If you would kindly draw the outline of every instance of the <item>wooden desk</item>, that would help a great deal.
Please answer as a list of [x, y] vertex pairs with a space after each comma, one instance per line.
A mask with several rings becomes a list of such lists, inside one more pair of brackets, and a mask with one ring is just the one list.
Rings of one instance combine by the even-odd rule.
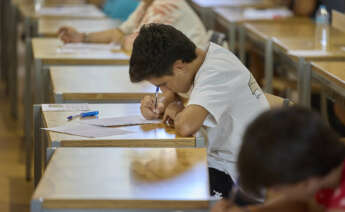
[[88, 54], [75, 52], [76, 53], [63, 53], [59, 52], [59, 48], [63, 47], [63, 42], [58, 39], [54, 38], [32, 38], [33, 52], [35, 62], [40, 61], [41, 65], [47, 64], [48, 65], [111, 65], [128, 64], [129, 60], [129, 56], [122, 52], [115, 53], [110, 51], [106, 52], [93, 52]]
[[122, 65], [120, 66], [65, 66], [59, 67], [55, 66], [50, 68], [50, 77], [56, 104], [57, 103], [70, 102], [92, 102], [96, 101], [97, 103], [104, 102], [139, 102], [145, 95], [154, 95], [156, 87], [147, 82], [137, 83], [131, 83], [129, 77], [129, 65]]
[[[83, 53], [62, 53], [57, 51], [63, 43], [60, 40], [51, 38], [34, 38], [32, 41], [33, 57], [35, 61], [35, 71], [33, 75], [35, 78], [35, 99], [36, 104], [43, 103], [47, 97], [49, 77], [48, 70], [49, 66], [54, 65], [111, 65], [128, 64], [129, 56], [121, 52], [116, 53], [108, 52], [91, 52], [87, 54]], [[32, 132], [31, 134], [32, 119], [30, 114], [32, 113], [32, 104], [31, 93], [32, 89], [31, 68], [32, 61], [30, 60], [31, 56], [28, 56], [26, 63], [25, 95], [25, 129], [24, 129], [29, 149], [32, 138], [31, 139]], [[30, 43], [30, 41], [26, 43]]]
[[[106, 17], [104, 13], [98, 8], [94, 5], [90, 4], [84, 4], [74, 5], [68, 4], [60, 5], [56, 6], [50, 5], [47, 7], [43, 7], [41, 11], [35, 11], [35, 5], [30, 3], [22, 3], [18, 5], [18, 7], [23, 16], [28, 18], [37, 19], [45, 17], [46, 18], [55, 18], [53, 19], [62, 18], [69, 18], [67, 19], [76, 18], [82, 18], [87, 19], [94, 18], [98, 18], [102, 19]], [[44, 8], [60, 8], [62, 11], [65, 7], [70, 12], [62, 13], [50, 13], [42, 12], [46, 9]], [[73, 8], [75, 9], [70, 9]]]
[[285, 19], [281, 22], [251, 22], [243, 24], [243, 31], [241, 40], [239, 50], [242, 58], [246, 51], [244, 43], [248, 40], [253, 43], [257, 44], [256, 46], [263, 49], [265, 57], [264, 56], [265, 64], [265, 82], [264, 91], [270, 93], [272, 92], [273, 68], [273, 41], [273, 37], [278, 36], [290, 36], [292, 32], [296, 34], [296, 37], [304, 33], [303, 29], [310, 28], [313, 24], [312, 20], [308, 18], [301, 18], [297, 17], [293, 18]]
[[[34, 108], [34, 140], [35, 152], [40, 153], [41, 154], [35, 154], [35, 182], [41, 176], [42, 164], [43, 160], [41, 159], [42, 155], [45, 157], [45, 152], [48, 146], [52, 147], [100, 147], [104, 146], [129, 147], [199, 147], [204, 146], [203, 139], [200, 135], [193, 137], [181, 137], [177, 135], [174, 129], [169, 128], [162, 124], [156, 124], [137, 126], [120, 127], [133, 133], [107, 137], [97, 138], [89, 138], [52, 132], [48, 132], [46, 133], [48, 141], [43, 143], [41, 140], [40, 128], [45, 127], [49, 128], [64, 125], [71, 122], [65, 118], [76, 113], [77, 112], [42, 112], [40, 105], [35, 105]], [[90, 104], [89, 106], [91, 110], [98, 110], [100, 114], [98, 118], [134, 115], [140, 115], [140, 104]], [[44, 148], [42, 144], [48, 144]], [[78, 122], [76, 118], [73, 122]], [[43, 126], [41, 124], [43, 121]]]
[[311, 63], [312, 67], [312, 75], [319, 79], [325, 86], [328, 86], [340, 95], [344, 96], [345, 98], [345, 62], [343, 61], [325, 61], [323, 62], [313, 62]]
[[[249, 36], [256, 37], [256, 39], [265, 39], [267, 44], [266, 43], [265, 51], [269, 53], [266, 55], [265, 80], [271, 85], [273, 73], [273, 51], [283, 54], [286, 57], [297, 67], [298, 79], [299, 103], [309, 107], [310, 103], [310, 63], [307, 61], [314, 60], [340, 60], [345, 58], [345, 51], [341, 50], [340, 48], [345, 45], [345, 33], [330, 27], [330, 51], [319, 53], [320, 49], [317, 48], [315, 44], [315, 24], [310, 20], [308, 21], [293, 22], [284, 24], [274, 23], [271, 24], [267, 23], [250, 23], [244, 25]], [[265, 90], [270, 91], [271, 87]]]
[[113, 28], [115, 28], [120, 25], [120, 21], [105, 18], [103, 19], [56, 19], [46, 18], [42, 18], [38, 20], [38, 34], [45, 37], [56, 37], [58, 31], [60, 27], [65, 26], [70, 26], [76, 28], [78, 31], [86, 33], [101, 31]]
[[274, 3], [270, 0], [189, 0], [190, 5], [191, 5], [196, 12], [199, 13], [202, 19], [205, 24], [209, 29], [213, 29], [214, 25], [215, 18], [215, 14], [212, 8], [220, 7], [235, 8], [255, 7], [258, 8], [266, 8], [273, 7]]
[[[214, 7], [213, 10], [215, 14], [216, 20], [219, 24], [227, 29], [228, 29], [229, 42], [229, 46], [231, 51], [235, 52], [236, 48], [237, 38], [237, 33], [239, 33], [239, 46], [244, 45], [245, 45], [244, 40], [244, 31], [241, 25], [245, 22], [279, 22], [291, 19], [293, 19], [292, 17], [288, 18], [274, 19], [265, 19], [261, 18], [255, 19], [246, 17], [244, 14], [246, 8], [219, 7]], [[241, 51], [239, 57], [244, 64], [246, 60], [245, 56], [245, 52]]]
[[53, 155], [44, 175], [33, 195], [31, 205], [31, 212], [52, 211], [70, 211], [74, 209], [98, 211], [107, 209], [113, 211], [122, 211], [126, 210], [137, 211], [141, 210], [148, 211], [174, 211], [179, 210], [208, 211], [209, 191], [208, 173], [206, 155], [206, 149], [144, 148], [136, 149], [122, 148], [58, 148]]
[[345, 108], [345, 61], [325, 61], [323, 62], [311, 62], [312, 70], [311, 76], [322, 84], [324, 89], [322, 89], [322, 96], [321, 113], [324, 119], [327, 121], [329, 120], [328, 117], [326, 97], [331, 97], [331, 99], [335, 99], [339, 102], [342, 102]]

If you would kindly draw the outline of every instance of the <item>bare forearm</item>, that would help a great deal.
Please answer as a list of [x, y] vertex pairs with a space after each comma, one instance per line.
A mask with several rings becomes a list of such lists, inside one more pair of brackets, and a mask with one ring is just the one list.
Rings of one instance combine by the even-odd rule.
[[85, 39], [85, 42], [100, 43], [107, 43], [114, 42], [120, 44], [121, 44], [122, 41], [124, 37], [124, 34], [118, 29], [112, 29], [108, 30], [99, 32], [88, 33]]

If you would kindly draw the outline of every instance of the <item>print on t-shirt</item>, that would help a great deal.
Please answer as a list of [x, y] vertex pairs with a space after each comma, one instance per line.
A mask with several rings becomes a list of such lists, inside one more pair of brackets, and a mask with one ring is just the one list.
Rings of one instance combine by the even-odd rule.
[[262, 93], [260, 92], [260, 88], [258, 84], [252, 74], [250, 74], [250, 78], [248, 84], [249, 87], [251, 91], [252, 95], [253, 95], [258, 99], [259, 99]]

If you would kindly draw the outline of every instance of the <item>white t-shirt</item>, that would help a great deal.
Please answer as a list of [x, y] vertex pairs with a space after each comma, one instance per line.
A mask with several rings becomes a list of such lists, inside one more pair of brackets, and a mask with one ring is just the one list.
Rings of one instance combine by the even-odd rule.
[[146, 3], [141, 2], [135, 11], [131, 15], [119, 28], [123, 32], [126, 34], [130, 34], [134, 33], [139, 32], [140, 28], [145, 24], [154, 23], [158, 23], [171, 25], [182, 32], [198, 46], [198, 47], [203, 48], [208, 45], [208, 36], [205, 28], [201, 21], [197, 15], [189, 5], [183, 0], [154, 0], [148, 7]]
[[242, 141], [243, 134], [248, 124], [261, 113], [270, 107], [261, 89], [251, 74], [235, 55], [228, 50], [213, 43], [210, 43], [204, 62], [196, 74], [193, 87], [190, 94], [188, 105], [199, 105], [206, 109], [209, 113], [203, 125], [207, 132], [208, 150], [208, 161], [209, 167], [222, 171], [230, 175], [234, 181], [237, 179], [236, 161]]

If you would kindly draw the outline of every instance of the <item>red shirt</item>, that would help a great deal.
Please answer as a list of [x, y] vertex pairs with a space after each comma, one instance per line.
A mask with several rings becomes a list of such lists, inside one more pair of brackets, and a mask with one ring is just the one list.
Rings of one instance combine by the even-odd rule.
[[345, 209], [345, 162], [344, 160], [343, 167], [341, 177], [341, 181], [338, 187], [334, 189], [323, 189], [317, 192], [315, 196], [317, 202], [322, 205], [327, 209]]

